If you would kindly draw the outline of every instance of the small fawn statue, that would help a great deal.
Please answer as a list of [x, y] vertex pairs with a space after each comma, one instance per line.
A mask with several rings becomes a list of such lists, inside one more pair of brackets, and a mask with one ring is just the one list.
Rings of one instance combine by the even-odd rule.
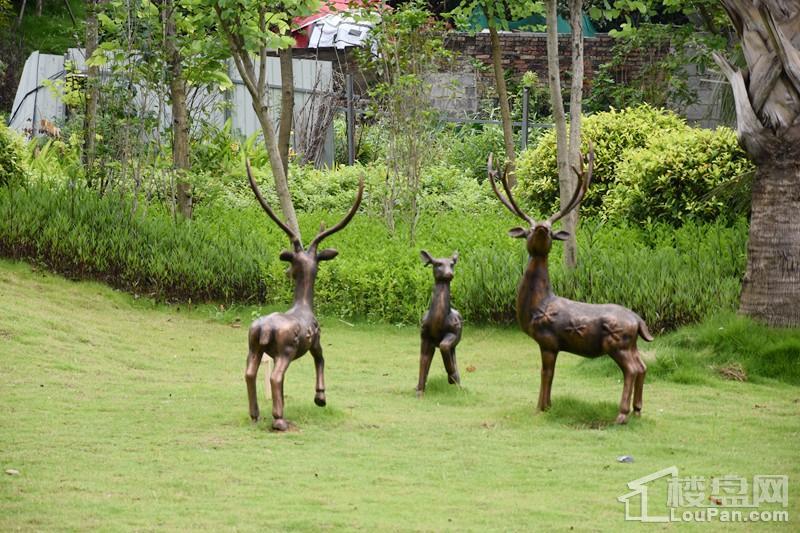
[[339, 253], [334, 249], [318, 250], [319, 244], [326, 238], [344, 228], [354, 216], [362, 200], [364, 183], [361, 177], [355, 202], [342, 220], [326, 231], [323, 226], [305, 250], [296, 233], [278, 218], [263, 197], [252, 175], [250, 164], [246, 161], [247, 172], [250, 185], [258, 201], [268, 216], [288, 235], [294, 251], [283, 250], [279, 259], [291, 263], [288, 272], [295, 282], [294, 305], [286, 313], [273, 313], [256, 319], [250, 327], [248, 334], [249, 347], [245, 376], [248, 394], [250, 417], [255, 422], [260, 416], [256, 391], [256, 380], [263, 353], [274, 360], [274, 368], [270, 377], [273, 422], [271, 427], [278, 431], [286, 431], [289, 426], [284, 417], [284, 375], [290, 363], [310, 351], [314, 360], [316, 373], [316, 390], [314, 401], [318, 406], [326, 406], [323, 351], [320, 339], [320, 328], [315, 316], [313, 302], [315, 281], [319, 262], [334, 259]]
[[433, 258], [427, 251], [422, 250], [420, 254], [423, 264], [433, 266], [434, 284], [430, 308], [423, 317], [421, 328], [421, 347], [419, 380], [416, 391], [418, 396], [423, 396], [428, 374], [435, 350], [438, 346], [441, 353], [450, 384], [461, 384], [456, 361], [456, 347], [460, 340], [463, 322], [461, 316], [457, 310], [451, 307], [450, 290], [450, 283], [454, 275], [454, 267], [458, 259], [458, 252], [454, 253], [452, 257], [444, 258]]
[[588, 157], [588, 172], [584, 172], [583, 157], [580, 170], [575, 169], [579, 177], [579, 184], [570, 202], [555, 215], [544, 221], [537, 222], [518, 207], [507, 181], [506, 170], [500, 179], [506, 197], [497, 188], [498, 173], [492, 167], [492, 155], [488, 161], [488, 175], [495, 194], [507, 209], [529, 224], [529, 228], [517, 227], [508, 231], [511, 237], [525, 239], [529, 258], [527, 267], [518, 287], [516, 306], [517, 319], [521, 329], [536, 341], [540, 347], [542, 363], [538, 410], [547, 410], [551, 404], [551, 389], [557, 355], [561, 350], [591, 358], [607, 354], [616, 362], [622, 371], [624, 379], [623, 390], [616, 422], [620, 425], [626, 423], [631, 407], [632, 394], [634, 414], [640, 415], [646, 367], [637, 348], [637, 339], [640, 335], [646, 341], [654, 340], [644, 321], [633, 311], [615, 304], [591, 304], [573, 301], [554, 295], [548, 273], [548, 257], [553, 240], [563, 240], [570, 235], [564, 231], [553, 232], [552, 225], [580, 204], [590, 183], [594, 160], [594, 152], [590, 145]]

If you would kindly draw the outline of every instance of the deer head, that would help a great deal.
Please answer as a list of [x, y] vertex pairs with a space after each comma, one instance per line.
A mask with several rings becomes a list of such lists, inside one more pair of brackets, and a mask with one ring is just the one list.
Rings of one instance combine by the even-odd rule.
[[320, 230], [308, 246], [304, 248], [297, 234], [282, 221], [278, 218], [264, 198], [253, 177], [249, 160], [246, 160], [246, 169], [250, 185], [259, 203], [266, 213], [289, 238], [294, 250], [283, 250], [279, 256], [280, 260], [290, 263], [288, 274], [297, 282], [313, 283], [319, 262], [335, 259], [339, 252], [333, 248], [318, 249], [321, 242], [326, 238], [343, 229], [352, 219], [359, 207], [363, 196], [364, 182], [363, 175], [359, 181], [359, 186], [355, 201], [343, 219], [329, 229], [325, 229], [324, 222], [320, 226]]
[[[553, 231], [551, 226], [581, 204], [591, 179], [594, 161], [594, 153], [592, 144], [590, 143], [588, 156], [586, 157], [588, 170], [584, 171], [584, 158], [581, 157], [581, 170], [573, 168], [579, 179], [578, 185], [569, 203], [558, 212], [544, 221], [538, 222], [521, 210], [513, 197], [507, 178], [508, 166], [504, 168], [502, 176], [498, 178], [498, 171], [493, 169], [493, 155], [490, 154], [487, 165], [487, 172], [493, 191], [501, 202], [514, 214], [529, 224], [529, 228], [521, 227], [515, 227], [508, 231], [509, 236], [516, 238], [525, 238], [527, 250], [531, 256], [547, 256], [551, 250], [553, 240], [566, 240], [570, 234], [565, 230]], [[506, 196], [500, 192], [496, 184], [499, 179], [501, 183]]]
[[455, 252], [451, 257], [445, 258], [433, 258], [427, 251], [423, 250], [420, 253], [421, 260], [426, 266], [430, 264], [433, 268], [434, 280], [449, 283], [453, 278], [454, 274], [454, 267], [458, 259], [458, 252]]

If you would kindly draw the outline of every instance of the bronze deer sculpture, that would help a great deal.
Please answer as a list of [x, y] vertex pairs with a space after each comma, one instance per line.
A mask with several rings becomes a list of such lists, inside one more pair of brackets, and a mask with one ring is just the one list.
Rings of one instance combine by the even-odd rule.
[[617, 424], [627, 423], [633, 392], [633, 408], [636, 415], [641, 413], [646, 366], [637, 348], [638, 335], [648, 342], [654, 340], [644, 321], [633, 311], [615, 304], [591, 304], [573, 301], [554, 295], [548, 273], [548, 257], [553, 240], [564, 240], [570, 235], [564, 231], [553, 232], [552, 225], [578, 206], [581, 202], [590, 182], [594, 161], [594, 152], [590, 145], [588, 157], [588, 172], [584, 173], [584, 163], [581, 157], [581, 170], [575, 169], [579, 177], [579, 183], [570, 202], [557, 213], [544, 221], [537, 222], [518, 207], [507, 181], [507, 168], [500, 180], [505, 194], [505, 198], [496, 186], [497, 172], [492, 167], [492, 155], [488, 161], [488, 174], [493, 191], [506, 208], [529, 224], [530, 228], [517, 227], [510, 230], [508, 235], [514, 238], [525, 238], [529, 259], [527, 267], [518, 287], [516, 306], [517, 319], [521, 329], [536, 341], [540, 347], [542, 363], [538, 410], [547, 410], [551, 404], [551, 389], [557, 355], [563, 350], [585, 357], [593, 358], [608, 354], [622, 370], [624, 382]]
[[418, 396], [423, 396], [428, 374], [436, 347], [439, 347], [450, 384], [461, 384], [456, 361], [456, 347], [460, 340], [463, 322], [460, 313], [450, 305], [450, 283], [454, 274], [454, 267], [458, 259], [457, 251], [452, 257], [444, 258], [433, 258], [427, 251], [422, 250], [420, 254], [423, 264], [433, 266], [433, 274], [435, 282], [430, 307], [423, 317], [421, 328], [421, 347], [419, 380], [416, 391]]
[[329, 248], [318, 251], [318, 246], [324, 239], [341, 230], [350, 222], [358, 209], [363, 196], [364, 178], [360, 179], [357, 195], [354, 203], [342, 220], [326, 231], [322, 224], [318, 233], [305, 250], [296, 233], [278, 218], [263, 197], [252, 175], [250, 164], [246, 160], [246, 167], [250, 185], [259, 203], [269, 217], [288, 235], [294, 251], [285, 250], [280, 253], [280, 259], [291, 264], [288, 271], [295, 283], [294, 304], [286, 313], [273, 313], [256, 319], [249, 328], [248, 338], [249, 344], [245, 377], [248, 391], [250, 418], [256, 422], [260, 416], [256, 391], [256, 377], [264, 352], [274, 360], [274, 368], [270, 377], [273, 422], [272, 428], [279, 431], [287, 431], [288, 424], [284, 417], [284, 398], [283, 389], [285, 373], [290, 363], [310, 351], [314, 359], [316, 374], [316, 390], [314, 401], [318, 406], [326, 406], [323, 351], [320, 339], [320, 328], [315, 316], [313, 302], [314, 288], [319, 262], [334, 259], [338, 254], [337, 250]]

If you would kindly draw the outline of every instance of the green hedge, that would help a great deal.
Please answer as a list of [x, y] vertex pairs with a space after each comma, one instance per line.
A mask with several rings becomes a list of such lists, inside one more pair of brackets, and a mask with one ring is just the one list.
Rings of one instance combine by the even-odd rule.
[[[680, 225], [689, 219], [708, 221], [731, 218], [731, 210], [724, 191], [719, 191], [721, 186], [753, 171], [753, 166], [739, 145], [735, 132], [725, 127], [716, 130], [692, 129], [670, 131], [651, 138], [645, 147], [628, 151], [617, 167], [617, 182], [605, 202], [607, 215], [611, 218], [626, 218], [637, 221], [654, 220]], [[739, 191], [748, 195], [750, 191]]]
[[[749, 198], [748, 181], [740, 179], [753, 171], [753, 167], [740, 147], [732, 130], [722, 127], [714, 131], [689, 127], [685, 121], [668, 111], [654, 109], [646, 105], [619, 111], [600, 113], [584, 118], [582, 150], [586, 153], [590, 139], [595, 147], [595, 165], [591, 185], [581, 206], [581, 214], [638, 224], [653, 220], [679, 225], [690, 219], [699, 221], [736, 220], [728, 206], [730, 197]], [[538, 212], [550, 213], [558, 210], [558, 179], [556, 165], [555, 132], [544, 134], [537, 146], [522, 153], [518, 161], [518, 196], [521, 202]], [[724, 185], [732, 185], [729, 191], [724, 190]]]
[[[617, 173], [617, 166], [623, 159], [623, 154], [629, 149], [645, 146], [650, 137], [661, 132], [687, 128], [685, 121], [671, 112], [644, 105], [638, 107], [599, 113], [582, 118], [582, 149], [585, 154], [590, 140], [594, 144], [595, 162], [591, 185], [582, 203], [581, 214], [591, 216], [602, 214], [604, 199], [609, 189], [613, 188]], [[523, 152], [517, 160], [518, 199], [525, 205], [539, 212], [546, 213], [557, 212], [559, 204], [555, 130], [550, 130], [541, 136], [537, 145]]]
[[24, 182], [27, 174], [27, 166], [25, 163], [26, 151], [23, 139], [15, 132], [7, 127], [3, 121], [0, 121], [0, 187], [12, 183], [18, 184]]
[[[117, 287], [161, 298], [289, 304], [292, 288], [284, 273], [287, 265], [276, 258], [288, 241], [253, 202], [234, 210], [221, 203], [198, 206], [193, 222], [175, 222], [169, 214], [155, 207], [134, 208], [126, 197], [103, 197], [83, 189], [54, 188], [35, 183], [23, 188], [0, 188], [0, 254], [46, 263], [49, 268], [76, 277], [102, 279]], [[321, 266], [317, 286], [317, 306], [323, 313], [393, 323], [417, 323], [428, 302], [432, 283], [431, 274], [417, 259], [421, 247], [437, 256], [459, 251], [460, 259], [453, 285], [454, 303], [468, 321], [512, 321], [516, 287], [527, 259], [522, 242], [505, 236], [507, 229], [518, 222], [496, 205], [493, 211], [466, 216], [456, 211], [421, 218], [417, 245], [411, 248], [404, 239], [390, 237], [380, 220], [362, 213], [342, 232], [325, 242], [341, 251], [339, 258]], [[581, 267], [567, 275], [561, 266], [559, 246], [552, 251], [551, 274], [557, 294], [591, 302], [614, 302], [629, 306], [641, 314], [655, 332], [699, 320], [711, 313], [735, 308], [745, 263], [746, 225], [742, 220], [732, 226], [687, 224], [678, 230], [666, 225], [614, 226], [585, 220], [579, 233]], [[323, 218], [329, 225], [339, 219], [343, 212], [327, 210], [323, 213], [299, 213], [301, 229], [307, 241]]]

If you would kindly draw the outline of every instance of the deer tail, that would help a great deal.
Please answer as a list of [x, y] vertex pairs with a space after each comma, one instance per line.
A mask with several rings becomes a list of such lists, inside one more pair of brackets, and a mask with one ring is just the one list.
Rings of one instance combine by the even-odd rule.
[[262, 347], [266, 347], [270, 342], [272, 334], [272, 329], [269, 325], [258, 323], [261, 321], [256, 321], [251, 326], [248, 333], [249, 344], [251, 351], [257, 351]]
[[650, 342], [654, 340], [654, 338], [650, 332], [646, 324], [642, 318], [637, 316], [638, 320], [638, 333], [645, 341]]

